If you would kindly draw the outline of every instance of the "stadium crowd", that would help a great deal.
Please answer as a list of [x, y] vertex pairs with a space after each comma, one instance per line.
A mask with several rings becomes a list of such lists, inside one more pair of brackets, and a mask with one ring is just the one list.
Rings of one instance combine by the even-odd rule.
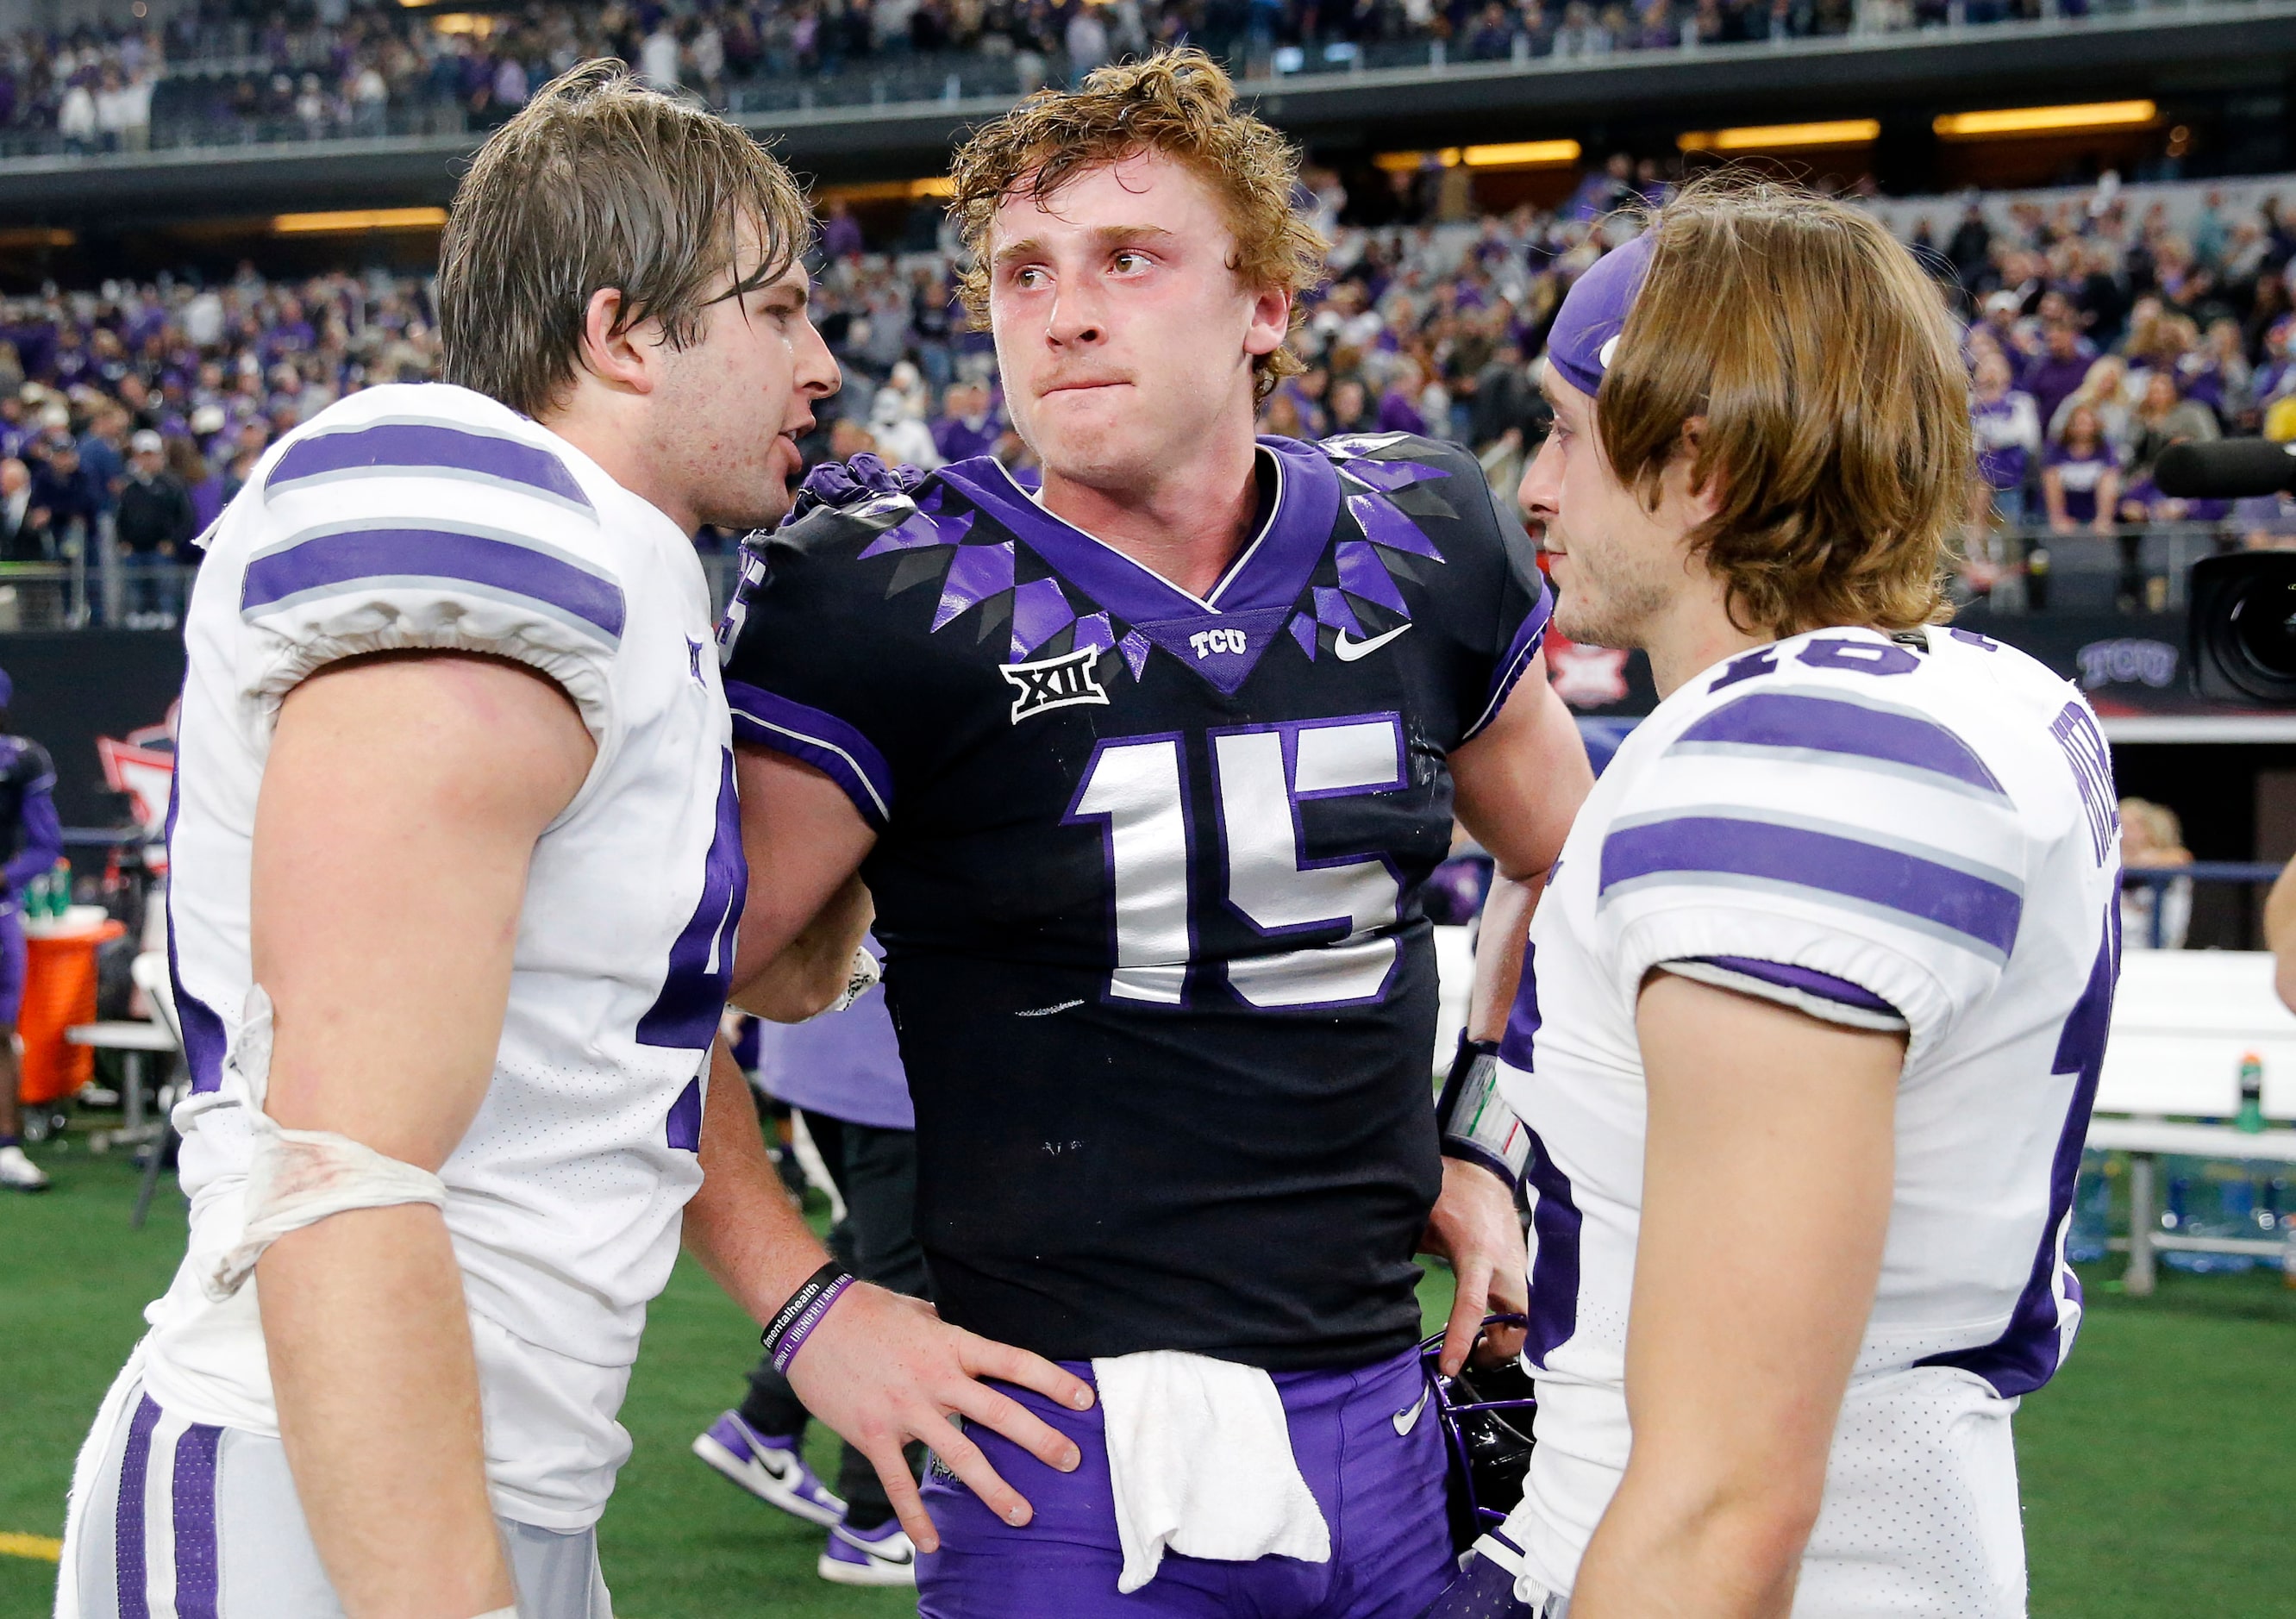
[[155, 88], [161, 143], [482, 128], [511, 113], [545, 80], [587, 56], [619, 55], [657, 84], [686, 87], [723, 106], [741, 86], [767, 81], [816, 83], [857, 69], [918, 72], [918, 94], [941, 94], [940, 71], [968, 64], [1009, 92], [1072, 83], [1095, 66], [1154, 44], [1192, 42], [1251, 70], [1296, 70], [1425, 57], [1431, 45], [1465, 61], [1562, 57], [2085, 13], [2086, 0], [609, 0], [603, 4], [536, 4], [474, 20], [371, 0], [283, 5], [202, 0], [145, 19], [29, 29], [0, 41], [0, 145], [60, 144], [72, 151], [134, 149], [153, 140]]
[[[2210, 525], [2224, 544], [2296, 544], [2296, 500], [2183, 503], [2158, 494], [2150, 470], [2169, 444], [2228, 434], [2296, 437], [2296, 222], [2268, 200], [2253, 216], [2235, 216], [2214, 197], [2182, 231], [2158, 203], [2132, 208], [2110, 190], [2047, 206], [2019, 205], [1997, 225], [1972, 203], [1949, 233], [1915, 225], [1913, 244], [1964, 302], [1977, 425], [1993, 511], [1972, 511], [1966, 586], [2044, 607], [2051, 536], [2084, 530], [2120, 542], [2122, 605], [2156, 605], [2166, 580], [2145, 573], [2140, 536], [2165, 525]], [[189, 543], [235, 492], [266, 445], [348, 390], [434, 374], [437, 351], [426, 284], [376, 273], [275, 283], [246, 268], [219, 286], [175, 280], [0, 300], [0, 556], [17, 562], [67, 560], [104, 530], [131, 571], [192, 555]], [[1440, 223], [1466, 210], [1464, 169], [1409, 176], [1432, 222], [1374, 231], [1340, 224], [1347, 200], [1336, 176], [1308, 171], [1319, 222], [1334, 241], [1331, 280], [1312, 297], [1297, 341], [1308, 366], [1267, 401], [1264, 430], [1299, 437], [1376, 430], [1428, 431], [1474, 448], [1496, 490], [1510, 491], [1545, 426], [1537, 367], [1555, 308], [1576, 277], [1633, 227], [1613, 211], [1657, 184], [1620, 159], [1593, 171], [1564, 208]], [[832, 204], [821, 239], [817, 318], [848, 378], [807, 450], [812, 459], [869, 450], [923, 466], [989, 452], [1022, 463], [1028, 452], [1006, 427], [988, 336], [970, 330], [954, 295], [951, 249], [873, 253], [852, 214]], [[163, 617], [174, 605], [138, 585], [131, 612]]]

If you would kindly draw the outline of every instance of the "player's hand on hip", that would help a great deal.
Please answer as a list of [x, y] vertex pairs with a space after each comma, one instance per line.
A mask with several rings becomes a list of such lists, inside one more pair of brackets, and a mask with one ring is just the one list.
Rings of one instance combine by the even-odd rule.
[[[1527, 1250], [1512, 1190], [1495, 1173], [1479, 1165], [1447, 1157], [1443, 1159], [1443, 1187], [1421, 1241], [1421, 1250], [1449, 1260], [1456, 1278], [1455, 1297], [1441, 1351], [1440, 1366], [1446, 1376], [1456, 1374], [1475, 1347], [1475, 1335], [1487, 1313], [1522, 1314], [1528, 1305]], [[1477, 1360], [1491, 1364], [1520, 1354], [1525, 1337], [1519, 1327], [1494, 1327], [1484, 1337]]]
[[1023, 1386], [1074, 1410], [1089, 1408], [1094, 1397], [1090, 1385], [1040, 1356], [947, 1325], [929, 1304], [866, 1284], [856, 1284], [822, 1320], [789, 1367], [789, 1381], [808, 1410], [868, 1458], [878, 1472], [903, 1528], [922, 1553], [937, 1549], [938, 1537], [902, 1451], [912, 1438], [928, 1444], [942, 1464], [1008, 1525], [1025, 1525], [1033, 1515], [1029, 1502], [995, 1471], [979, 1447], [950, 1419], [953, 1413], [988, 1427], [1058, 1471], [1074, 1471], [1082, 1458], [1076, 1443], [982, 1378]]

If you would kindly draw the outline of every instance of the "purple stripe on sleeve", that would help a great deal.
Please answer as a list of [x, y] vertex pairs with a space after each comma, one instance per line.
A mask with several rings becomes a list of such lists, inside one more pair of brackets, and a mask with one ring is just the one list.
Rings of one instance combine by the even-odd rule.
[[609, 638], [619, 642], [626, 617], [624, 594], [614, 582], [529, 547], [478, 535], [438, 528], [375, 528], [317, 536], [251, 561], [242, 585], [242, 615], [293, 596], [376, 580], [416, 577], [472, 585], [528, 598], [594, 626]]
[[1806, 750], [1863, 757], [1936, 773], [1990, 793], [2007, 796], [1996, 777], [1961, 737], [1920, 716], [1806, 693], [1773, 691], [1749, 693], [1705, 715], [1685, 731], [1669, 752], [1703, 743]]
[[142, 1397], [132, 1419], [122, 1459], [115, 1507], [115, 1535], [118, 1619], [150, 1619], [145, 1538], [145, 1499], [152, 1433], [161, 1415], [160, 1408], [147, 1394]]
[[1615, 829], [1603, 845], [1600, 893], [1638, 879], [1679, 872], [1689, 880], [1734, 876], [1830, 894], [1913, 918], [1931, 931], [1956, 936], [2005, 957], [2014, 944], [2021, 915], [2022, 895], [2002, 886], [1941, 863], [1850, 838], [1793, 826], [1714, 815], [1687, 815]]
[[1738, 956], [1710, 956], [1692, 958], [1738, 975], [1806, 993], [1814, 997], [1866, 1011], [1900, 1017], [1898, 1009], [1882, 997], [1849, 980], [1806, 968]]
[[221, 1428], [194, 1424], [184, 1430], [176, 1445], [173, 1472], [172, 1508], [177, 1619], [217, 1619], [219, 1558], [216, 1509], [217, 1466]]
[[1472, 739], [1495, 718], [1541, 648], [1552, 617], [1554, 598], [1541, 576], [1538, 598], [1513, 635], [1507, 650], [1494, 668], [1491, 689], [1483, 711], [1462, 740]]
[[742, 682], [728, 679], [724, 683], [736, 741], [783, 753], [824, 772], [844, 790], [871, 828], [882, 831], [888, 822], [894, 784], [890, 766], [881, 751], [860, 731], [833, 715]]
[[586, 509], [594, 508], [561, 459], [544, 448], [513, 440], [428, 422], [384, 422], [359, 429], [321, 434], [299, 440], [280, 456], [265, 480], [266, 489], [318, 476], [357, 470], [430, 470], [472, 475], [533, 489]]

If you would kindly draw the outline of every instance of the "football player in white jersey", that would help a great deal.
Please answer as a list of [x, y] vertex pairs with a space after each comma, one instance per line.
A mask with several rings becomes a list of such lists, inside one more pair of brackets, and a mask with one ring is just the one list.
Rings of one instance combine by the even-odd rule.
[[1573, 641], [1645, 650], [1663, 701], [1623, 745], [1576, 821], [1531, 928], [1519, 992], [1494, 1053], [1500, 1091], [1534, 1137], [1529, 1357], [1540, 1400], [1526, 1495], [1432, 1615], [2009, 1617], [2025, 1612], [2025, 1575], [2010, 1413], [2057, 1368], [2079, 1321], [2079, 1291], [2062, 1247], [2116, 977], [2117, 833], [2106, 748], [2080, 695], [2021, 652], [1940, 624], [1939, 564], [1972, 475], [1964, 376], [1939, 291], [1870, 217], [1786, 187], [1694, 184], [1578, 282], [1557, 318], [1546, 376], [1556, 425], [1522, 484], [1523, 505], [1545, 524], [1562, 629]]
[[[1079, 1405], [1089, 1391], [1048, 1363], [942, 1326], [913, 1301], [860, 1287], [832, 1314], [816, 1295], [824, 1259], [767, 1168], [746, 1086], [712, 1043], [735, 955], [746, 867], [697, 526], [744, 528], [781, 516], [812, 404], [838, 387], [836, 366], [805, 315], [808, 209], [791, 176], [734, 127], [594, 63], [548, 86], [482, 149], [456, 198], [438, 285], [447, 385], [377, 388], [343, 399], [281, 441], [214, 529], [192, 606], [171, 835], [171, 958], [193, 1095], [176, 1112], [192, 1220], [189, 1255], [98, 1418], [77, 1470], [58, 1599], [63, 1618], [611, 1619], [593, 1533], [630, 1440], [616, 1421], [648, 1302], [664, 1284], [681, 1237], [769, 1333], [804, 1402], [864, 1448], [914, 1510], [901, 1443], [922, 1437], [1011, 1522], [1029, 1512], [946, 1419], [957, 1410], [1072, 1468], [1076, 1447], [973, 1378], [988, 1374]], [[740, 937], [775, 1002], [800, 1015], [842, 989], [865, 908], [857, 890], [806, 938]]]

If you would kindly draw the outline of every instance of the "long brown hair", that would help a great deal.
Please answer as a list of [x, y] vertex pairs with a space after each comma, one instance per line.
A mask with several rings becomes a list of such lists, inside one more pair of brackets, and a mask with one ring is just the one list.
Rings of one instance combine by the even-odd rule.
[[1733, 175], [1693, 180], [1653, 217], [1654, 255], [1596, 397], [1603, 451], [1622, 479], [1655, 502], [1660, 477], [1684, 443], [1685, 423], [1701, 418], [1692, 482], [1718, 488], [1721, 506], [1692, 542], [1727, 585], [1733, 621], [1783, 635], [1832, 624], [1902, 629], [1944, 617], [1943, 567], [1976, 474], [1965, 374], [1941, 290], [1869, 214], [1790, 185]]
[[551, 408], [575, 376], [590, 297], [603, 288], [622, 292], [621, 329], [655, 319], [673, 347], [693, 342], [716, 282], [735, 266], [747, 229], [758, 234], [760, 262], [725, 296], [740, 296], [781, 276], [809, 242], [811, 217], [794, 179], [749, 134], [697, 105], [644, 87], [621, 62], [599, 59], [554, 78], [485, 143], [458, 188], [442, 243], [437, 284], [442, 377], [533, 416]]

